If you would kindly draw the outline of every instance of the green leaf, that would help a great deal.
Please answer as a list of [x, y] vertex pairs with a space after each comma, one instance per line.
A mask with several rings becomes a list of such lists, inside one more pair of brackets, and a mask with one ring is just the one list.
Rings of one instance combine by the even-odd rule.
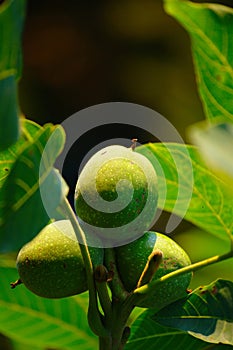
[[[11, 340], [12, 348], [12, 350], [31, 350], [31, 345]], [[45, 348], [43, 347], [38, 346], [34, 345], [33, 346], [33, 350], [45, 350]]]
[[78, 296], [61, 299], [47, 299], [38, 297], [29, 291], [22, 285], [11, 291], [9, 284], [17, 279], [17, 274], [16, 269], [4, 267], [0, 267], [1, 282], [0, 295], [0, 332], [17, 342], [25, 344], [33, 349], [38, 347], [43, 348], [53, 348], [65, 350], [75, 350], [80, 348], [83, 350], [97, 349], [97, 338], [90, 330], [87, 321], [88, 294], [84, 293]]
[[126, 345], [125, 350], [137, 350], [146, 349], [150, 350], [155, 349], [161, 349], [165, 350], [178, 349], [178, 343], [179, 345], [179, 349], [192, 350], [197, 350], [206, 349], [206, 343], [200, 340], [193, 337], [184, 331], [168, 327], [163, 326], [157, 322], [152, 319], [153, 313], [152, 311], [144, 311], [131, 326], [131, 334], [129, 340]]
[[159, 322], [166, 326], [175, 327], [182, 330], [187, 331], [194, 336], [205, 341], [213, 343], [220, 343], [233, 345], [233, 282], [219, 279], [207, 286], [198, 288], [188, 295], [186, 299], [171, 304], [157, 313], [154, 317], [155, 321]]
[[233, 163], [232, 159], [233, 141], [233, 125], [229, 123], [212, 124], [210, 125], [205, 122], [201, 122], [194, 125], [189, 128], [189, 134], [191, 141], [199, 147], [199, 151], [203, 159], [210, 168], [225, 182], [229, 185], [229, 190], [232, 190], [233, 178]]
[[8, 76], [14, 75], [17, 79], [21, 76], [22, 64], [21, 39], [26, 8], [26, 0], [5, 0], [0, 6], [0, 43], [1, 41], [0, 50], [0, 79], [4, 79]]
[[42, 127], [35, 123], [29, 120], [26, 120], [22, 119], [21, 122], [23, 131], [21, 136], [17, 143], [11, 146], [11, 148], [0, 152], [0, 191], [3, 186], [6, 180], [9, 175], [9, 173], [22, 149], [28, 146], [32, 142], [34, 137], [36, 133], [42, 130]]
[[4, 79], [0, 80], [0, 151], [6, 149], [18, 140], [20, 132], [20, 128], [18, 115], [19, 113], [18, 109], [17, 92], [17, 84], [14, 76], [12, 75]]
[[[233, 215], [232, 196], [225, 184], [221, 180], [211, 173], [201, 159], [196, 148], [188, 145], [167, 143], [161, 144], [157, 143], [155, 144], [148, 144], [137, 148], [136, 151], [144, 155], [150, 160], [156, 171], [158, 176], [159, 198], [158, 204], [159, 208], [178, 215], [210, 233], [224, 236], [227, 240], [227, 235], [231, 238], [233, 233], [232, 220]], [[169, 223], [168, 231], [172, 229], [173, 221]]]
[[21, 137], [18, 142], [8, 149], [0, 153], [0, 251], [6, 251], [19, 249], [24, 244], [37, 234], [49, 221], [51, 217], [58, 219], [62, 217], [56, 216], [56, 210], [62, 199], [67, 193], [67, 186], [64, 185], [64, 181], [58, 172], [53, 169], [53, 164], [61, 151], [65, 141], [65, 137], [63, 129], [49, 124], [44, 127], [39, 127], [34, 123], [27, 120], [22, 121], [23, 128], [23, 132]]
[[20, 78], [22, 67], [21, 38], [25, 12], [26, 0], [16, 0], [10, 1], [8, 0], [3, 2], [0, 6], [0, 87], [0, 150], [5, 149], [18, 140], [20, 132], [19, 117], [18, 119], [19, 112], [17, 94], [18, 94], [17, 87], [17, 80]]
[[[210, 233], [199, 229], [195, 227], [186, 231], [176, 233], [173, 237], [178, 244], [186, 251], [190, 258], [193, 263], [198, 262], [212, 256], [221, 255], [225, 254], [229, 249], [229, 241], [223, 240], [221, 235], [217, 236], [213, 235]], [[212, 264], [207, 266], [206, 267], [196, 271], [195, 272], [191, 281], [189, 288], [194, 289], [201, 285], [205, 285], [210, 283], [215, 280], [221, 276], [222, 279], [229, 280], [233, 282], [233, 259], [227, 259], [216, 264]]]
[[192, 44], [192, 49], [199, 91], [206, 115], [211, 120], [221, 117], [227, 122], [233, 121], [233, 46], [232, 42], [233, 32], [233, 9], [217, 4], [196, 4], [192, 2], [181, 0], [165, 0], [165, 10], [180, 22], [191, 36]]

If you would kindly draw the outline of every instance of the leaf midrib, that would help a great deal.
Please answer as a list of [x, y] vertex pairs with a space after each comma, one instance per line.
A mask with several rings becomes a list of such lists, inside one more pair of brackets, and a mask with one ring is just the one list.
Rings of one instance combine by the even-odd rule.
[[[205, 199], [201, 193], [195, 186], [195, 182], [194, 181], [193, 192], [194, 194], [205, 203], [210, 211], [215, 217], [228, 235], [231, 236], [231, 232], [229, 228], [224, 224], [224, 222], [219, 215], [210, 204], [207, 200], [206, 202]], [[217, 181], [222, 182], [222, 181], [215, 176], [207, 169], [201, 166], [190, 156], [190, 157], [192, 164], [195, 164], [195, 167], [200, 169], [202, 173], [204, 172], [210, 174], [208, 175], [216, 179]], [[192, 150], [195, 150], [195, 147], [188, 145], [179, 145], [179, 147], [181, 147], [186, 148], [188, 152], [190, 148]], [[182, 186], [184, 190], [189, 190], [189, 186], [185, 187], [184, 186], [184, 181], [187, 185], [187, 178], [183, 176], [183, 179]], [[152, 144], [149, 144], [149, 148], [150, 147], [152, 151], [156, 152], [156, 147], [160, 147], [158, 145], [156, 146]], [[180, 153], [184, 157], [184, 153], [176, 149], [172, 149], [172, 150], [174, 154], [174, 150], [178, 155]], [[177, 187], [176, 183], [171, 179], [172, 180], [167, 181], [167, 178], [166, 181], [173, 185]], [[175, 143], [166, 143], [166, 146], [171, 146], [176, 145]], [[160, 155], [161, 157], [161, 152]], [[174, 164], [173, 167], [174, 169]]]
[[70, 324], [65, 322], [65, 321], [60, 319], [55, 316], [50, 315], [31, 308], [29, 307], [23, 306], [19, 304], [15, 304], [11, 302], [0, 300], [0, 307], [4, 307], [8, 310], [9, 310], [22, 313], [24, 315], [37, 319], [40, 318], [42, 322], [45, 320], [50, 324], [52, 324], [67, 330], [69, 332], [73, 334], [77, 334], [77, 337], [80, 337], [84, 339], [88, 339], [88, 342], [90, 342], [96, 345], [96, 344], [93, 338], [89, 336], [86, 332], [81, 330], [73, 325]]
[[[203, 40], [204, 44], [208, 45], [208, 48], [214, 52], [219, 59], [222, 64], [227, 67], [227, 72], [228, 70], [233, 80], [233, 69], [230, 64], [228, 60], [226, 58], [221, 52], [216, 45], [214, 45], [213, 41], [208, 38], [205, 34], [198, 26], [190, 17], [186, 17], [186, 24], [190, 27], [188, 28], [193, 28], [193, 32], [197, 34]], [[169, 13], [173, 15], [179, 20], [179, 17], [177, 16], [178, 10], [181, 15], [181, 17], [184, 13], [184, 11], [179, 11], [179, 8], [176, 8], [176, 12], [174, 14], [168, 10]], [[202, 3], [203, 8], [207, 9], [211, 9], [215, 14], [216, 11], [212, 8], [215, 6], [211, 6], [207, 5], [205, 7]], [[167, 3], [166, 7], [169, 8], [169, 6], [174, 0], [170, 1], [167, 1]], [[197, 5], [192, 3], [192, 7], [194, 8], [198, 8], [198, 3]], [[191, 6], [191, 4], [188, 5]]]

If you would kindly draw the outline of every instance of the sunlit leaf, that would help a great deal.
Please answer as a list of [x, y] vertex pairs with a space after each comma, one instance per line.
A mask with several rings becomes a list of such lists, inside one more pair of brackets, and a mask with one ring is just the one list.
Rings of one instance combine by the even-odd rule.
[[0, 267], [1, 282], [0, 295], [0, 332], [19, 343], [25, 344], [25, 348], [31, 346], [31, 349], [36, 349], [55, 348], [59, 350], [73, 350], [80, 349], [84, 350], [97, 349], [97, 339], [91, 331], [88, 325], [86, 315], [88, 303], [88, 294], [84, 293], [78, 296], [60, 299], [47, 299], [36, 296], [21, 285], [14, 289], [10, 289], [10, 282], [17, 280], [17, 273], [15, 268]]
[[196, 70], [197, 80], [199, 91], [205, 111], [207, 117], [211, 120], [215, 118], [221, 117], [227, 122], [233, 121], [233, 53], [232, 46], [233, 28], [232, 24], [233, 20], [233, 9], [217, 4], [196, 4], [190, 1], [178, 0], [165, 0], [165, 7], [166, 11], [180, 22], [191, 36], [192, 46], [192, 51]]
[[159, 207], [169, 212], [172, 212], [191, 222], [197, 226], [213, 234], [225, 236], [227, 240], [227, 235], [231, 237], [233, 232], [233, 224], [232, 219], [233, 215], [232, 196], [225, 184], [217, 177], [210, 172], [200, 157], [196, 147], [179, 144], [171, 144], [167, 143], [161, 144], [158, 143], [154, 144], [148, 144], [137, 148], [136, 150], [147, 157], [152, 163], [158, 175], [159, 199]]
[[[40, 127], [27, 120], [23, 120], [23, 133], [18, 142], [8, 149], [0, 153], [0, 162], [1, 166], [0, 179], [0, 251], [16, 250], [38, 233], [50, 220], [50, 215], [54, 212], [60, 201], [62, 196], [66, 195], [67, 189], [60, 175], [53, 168], [53, 164], [63, 147], [65, 138], [63, 129], [49, 124], [44, 127]], [[46, 197], [53, 198], [53, 201], [46, 200]], [[51, 142], [51, 146], [47, 147], [49, 142]], [[43, 195], [46, 191], [47, 196]]]
[[233, 160], [232, 156], [233, 144], [233, 124], [222, 123], [218, 124], [208, 124], [203, 122], [194, 125], [189, 128], [189, 134], [191, 141], [199, 147], [199, 151], [201, 156], [209, 167], [224, 181], [229, 185], [229, 190], [232, 190], [233, 180]]
[[13, 166], [17, 157], [20, 153], [24, 147], [26, 147], [33, 141], [33, 137], [41, 130], [42, 130], [42, 127], [35, 123], [31, 121], [27, 120], [22, 120], [21, 122], [23, 125], [23, 132], [20, 138], [16, 144], [12, 145], [10, 149], [3, 151], [0, 152], [0, 189], [1, 189], [9, 174], [9, 172]]
[[161, 323], [166, 326], [175, 327], [182, 330], [187, 331], [194, 336], [208, 342], [215, 343], [220, 343], [233, 345], [233, 282], [219, 279], [207, 286], [203, 286], [198, 288], [188, 295], [186, 299], [176, 302], [161, 310], [154, 316], [154, 320]]

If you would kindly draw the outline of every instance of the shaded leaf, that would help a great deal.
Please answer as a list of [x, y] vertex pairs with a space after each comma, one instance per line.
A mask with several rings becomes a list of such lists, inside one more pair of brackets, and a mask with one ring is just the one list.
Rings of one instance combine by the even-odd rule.
[[88, 303], [88, 294], [84, 293], [80, 295], [72, 297], [60, 299], [47, 299], [36, 296], [21, 285], [11, 291], [10, 286], [10, 282], [17, 280], [17, 273], [15, 268], [0, 267], [1, 282], [0, 295], [0, 332], [14, 340], [20, 343], [24, 343], [32, 349], [37, 348], [55, 348], [59, 350], [75, 350], [80, 348], [83, 350], [97, 349], [97, 339], [89, 328], [86, 315]]
[[[13, 349], [11, 350], [31, 350], [31, 345], [15, 341], [11, 339], [11, 343], [13, 347]], [[33, 350], [45, 350], [45, 348], [43, 347], [33, 345]]]
[[[67, 189], [60, 175], [53, 168], [53, 164], [63, 147], [65, 139], [63, 128], [50, 125], [46, 125], [42, 128], [27, 120], [23, 121], [23, 133], [18, 142], [4, 152], [0, 152], [1, 175], [0, 184], [0, 251], [6, 251], [19, 249], [24, 244], [34, 236], [49, 222], [51, 213], [53, 214], [61, 199], [66, 193]], [[49, 188], [50, 192], [46, 194], [54, 199], [48, 203], [44, 194]]]
[[158, 204], [160, 208], [178, 215], [210, 233], [217, 235], [221, 235], [227, 239], [227, 235], [231, 237], [233, 232], [233, 224], [232, 219], [233, 215], [232, 196], [225, 184], [217, 177], [210, 172], [198, 154], [196, 147], [187, 145], [167, 143], [161, 144], [148, 144], [137, 148], [136, 150], [147, 157], [152, 163], [158, 175], [159, 197]]
[[200, 287], [188, 295], [186, 299], [171, 304], [157, 313], [154, 317], [156, 321], [161, 323], [166, 326], [175, 327], [182, 330], [187, 331], [194, 336], [211, 343], [221, 343], [233, 345], [233, 282], [220, 279], [206, 286]]
[[131, 326], [131, 334], [129, 340], [126, 345], [125, 350], [139, 350], [144, 349], [151, 350], [158, 349], [169, 350], [174, 349], [197, 350], [206, 349], [206, 343], [198, 339], [193, 337], [184, 331], [164, 326], [152, 319], [153, 313], [152, 311], [144, 311]]
[[206, 115], [211, 121], [215, 118], [221, 117], [227, 122], [233, 121], [233, 53], [232, 46], [233, 28], [232, 24], [233, 20], [233, 9], [217, 4], [196, 4], [190, 1], [178, 0], [165, 0], [165, 10], [180, 22], [191, 36], [192, 44], [192, 50], [196, 71], [198, 87]]
[[4, 1], [0, 6], [0, 87], [0, 150], [5, 149], [15, 142], [16, 142], [19, 137], [20, 128], [18, 116], [19, 112], [17, 97], [17, 81], [21, 75], [22, 65], [21, 40], [22, 31], [25, 13], [26, 0], [14, 0], [12, 1]]
[[4, 79], [0, 80], [0, 151], [5, 149], [12, 145], [12, 144], [18, 140], [20, 131], [20, 127], [18, 115], [19, 113], [18, 109], [17, 94], [17, 84], [14, 76], [11, 75]]
[[17, 78], [19, 78], [21, 74], [22, 66], [21, 38], [22, 34], [24, 19], [25, 18], [26, 2], [25, 0], [17, 0], [9, 1], [9, 0], [3, 2], [0, 6], [0, 43], [1, 41], [0, 50], [0, 80], [8, 76], [13, 75]]

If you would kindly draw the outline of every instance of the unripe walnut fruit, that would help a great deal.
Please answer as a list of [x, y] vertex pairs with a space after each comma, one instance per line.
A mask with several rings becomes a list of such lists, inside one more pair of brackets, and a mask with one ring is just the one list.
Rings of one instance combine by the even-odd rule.
[[[71, 224], [69, 220], [61, 220], [48, 225], [31, 241], [24, 246], [19, 252], [16, 263], [19, 273], [20, 279], [29, 290], [42, 297], [51, 298], [60, 298], [82, 293], [87, 290], [87, 281], [85, 268], [79, 245]], [[98, 265], [103, 263], [103, 249], [89, 247], [89, 249], [93, 265]]]
[[[116, 248], [116, 255], [117, 267], [122, 281], [127, 291], [132, 291], [136, 288], [137, 284], [147, 262], [147, 260], [150, 254], [157, 249], [161, 250], [163, 254], [163, 259], [152, 279], [153, 281], [173, 271], [191, 264], [191, 262], [185, 251], [172, 239], [162, 234], [156, 232], [148, 231], [139, 239], [129, 244]], [[144, 300], [136, 306], [160, 309], [168, 304], [185, 296], [193, 274], [189, 272], [171, 279], [169, 279], [162, 284], [155, 286], [154, 290], [150, 291]]]
[[[77, 182], [75, 194], [75, 204], [77, 215], [81, 220], [81, 224], [84, 224], [84, 231], [88, 233], [88, 227], [93, 233], [114, 241], [115, 246], [119, 245], [123, 242], [127, 243], [139, 237], [143, 231], [148, 230], [151, 226], [153, 222], [157, 208], [158, 193], [157, 176], [153, 167], [149, 160], [144, 156], [136, 152], [132, 148], [128, 148], [117, 145], [106, 147], [99, 151], [87, 162], [80, 175]], [[85, 230], [86, 223], [87, 230]]]

